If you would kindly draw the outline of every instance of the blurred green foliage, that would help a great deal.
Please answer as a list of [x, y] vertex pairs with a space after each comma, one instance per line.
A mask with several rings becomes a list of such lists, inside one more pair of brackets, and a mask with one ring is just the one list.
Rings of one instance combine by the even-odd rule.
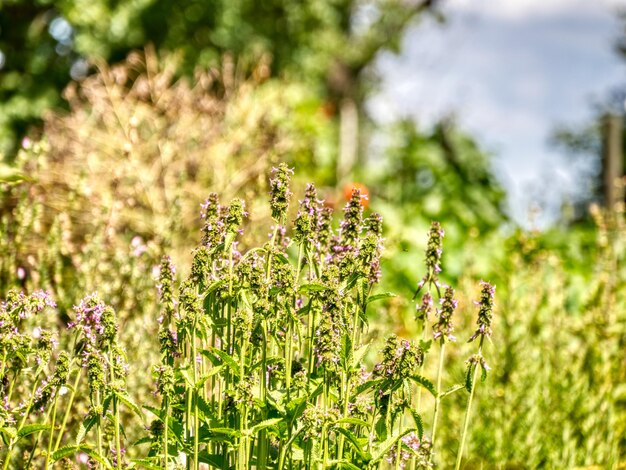
[[59, 94], [71, 78], [81, 79], [90, 71], [89, 64], [99, 60], [115, 63], [125, 59], [130, 51], [150, 43], [158, 50], [180, 53], [183, 59], [177, 73], [191, 75], [198, 66], [205, 67], [218, 65], [223, 55], [228, 54], [236, 58], [237, 67], [250, 71], [263, 57], [271, 62], [271, 73], [276, 76], [292, 76], [305, 81], [319, 94], [334, 101], [348, 95], [360, 101], [367, 91], [366, 82], [373, 77], [366, 70], [381, 50], [398, 49], [404, 31], [418, 13], [432, 7], [433, 0], [406, 2], [394, 0], [317, 0], [306, 2], [295, 0], [275, 0], [259, 2], [252, 0], [197, 0], [180, 3], [163, 0], [120, 1], [114, 0], [11, 0], [0, 3], [0, 50], [3, 58], [0, 74], [0, 152], [15, 152], [18, 138], [24, 134], [29, 125], [37, 123], [45, 110], [63, 104]]

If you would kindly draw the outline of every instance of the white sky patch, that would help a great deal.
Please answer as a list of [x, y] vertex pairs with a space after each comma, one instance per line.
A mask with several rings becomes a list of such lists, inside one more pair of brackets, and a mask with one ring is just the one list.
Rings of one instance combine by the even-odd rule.
[[382, 77], [381, 91], [368, 104], [372, 115], [383, 124], [410, 115], [421, 125], [427, 127], [445, 116], [455, 115], [461, 127], [475, 136], [486, 150], [496, 154], [494, 166], [509, 194], [511, 213], [521, 223], [527, 223], [529, 207], [544, 207], [540, 222], [544, 224], [555, 218], [562, 203], [584, 189], [577, 177], [581, 167], [548, 145], [548, 138], [557, 124], [574, 124], [586, 122], [593, 117], [591, 102], [603, 99], [610, 88], [626, 83], [626, 65], [615, 53], [614, 44], [624, 28], [615, 11], [619, 7], [626, 9], [626, 0], [449, 0], [441, 5], [448, 20], [444, 27], [426, 19], [406, 34], [401, 56], [385, 53], [378, 62], [378, 71]]
[[497, 17], [504, 20], [522, 20], [544, 16], [556, 16], [574, 11], [595, 11], [603, 9], [619, 10], [621, 8], [626, 8], [626, 0], [445, 0], [443, 4], [444, 9], [451, 12], [472, 13], [482, 16], [488, 16]]

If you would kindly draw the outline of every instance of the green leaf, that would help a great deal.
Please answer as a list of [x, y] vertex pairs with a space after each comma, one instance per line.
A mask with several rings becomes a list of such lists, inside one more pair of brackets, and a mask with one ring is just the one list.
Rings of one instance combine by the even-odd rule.
[[227, 251], [230, 247], [236, 236], [236, 233], [234, 232], [228, 232], [226, 235], [224, 243], [224, 251]]
[[361, 470], [362, 467], [358, 467], [355, 465], [344, 459], [340, 460], [332, 460], [328, 462], [329, 466], [336, 466], [336, 468], [344, 468], [352, 470]]
[[359, 456], [359, 458], [365, 462], [367, 462], [371, 459], [371, 455], [364, 450], [361, 444], [356, 436], [350, 431], [346, 429], [339, 427], [334, 427], [335, 431], [345, 436], [348, 442], [354, 449]]
[[2, 433], [7, 435], [10, 438], [8, 439], [13, 439], [17, 436], [17, 432], [16, 428], [11, 426], [9, 426], [1, 428]]
[[361, 362], [369, 349], [371, 343], [368, 343], [361, 346], [355, 351], [354, 352], [353, 362], [352, 363], [352, 367], [357, 368], [358, 368], [361, 363]]
[[422, 419], [421, 415], [415, 410], [411, 409], [410, 411], [414, 421], [418, 434], [419, 439], [422, 440], [424, 432], [423, 420]]
[[373, 387], [380, 385], [386, 379], [373, 379], [365, 382], [357, 387], [354, 393], [353, 398], [356, 397], [362, 393]]
[[222, 280], [215, 281], [209, 285], [205, 291], [205, 301], [207, 297], [218, 289], [223, 285], [227, 282], [226, 281], [222, 279]]
[[412, 380], [427, 390], [435, 397], [437, 396], [437, 392], [433, 384], [429, 380], [422, 376], [416, 375], [411, 377], [411, 381]]
[[214, 347], [209, 347], [201, 351], [201, 354], [208, 358], [216, 366], [221, 365], [219, 360], [230, 368], [232, 373], [239, 378], [239, 365], [232, 356], [231, 356], [226, 352], [221, 350]]
[[133, 463], [149, 470], [162, 470], [163, 467], [161, 465], [157, 465], [151, 462], [150, 460], [146, 459], [131, 459], [132, 464]]
[[251, 428], [248, 432], [249, 435], [253, 435], [262, 430], [275, 425], [282, 421], [282, 418], [271, 418], [273, 419], [268, 419], [257, 424]]
[[220, 373], [225, 367], [224, 365], [220, 365], [215, 367], [214, 368], [213, 366], [209, 372], [202, 375], [195, 384], [195, 389], [199, 390], [204, 384], [208, 379], [215, 375]]
[[137, 416], [143, 421], [145, 420], [145, 417], [139, 406], [135, 404], [132, 400], [129, 395], [123, 392], [114, 391], [115, 396], [126, 406], [132, 410], [135, 414]]
[[53, 462], [55, 462], [79, 452], [83, 452], [96, 461], [102, 465], [107, 469], [111, 469], [112, 467], [108, 460], [104, 457], [100, 456], [97, 452], [89, 447], [85, 446], [66, 446], [59, 449], [52, 454], [52, 458]]
[[397, 294], [391, 292], [387, 292], [385, 293], [378, 294], [371, 296], [370, 295], [367, 299], [367, 304], [369, 304], [376, 301], [385, 299], [390, 298], [397, 297]]
[[441, 394], [440, 395], [440, 399], [446, 397], [444, 396], [450, 395], [461, 389], [465, 388], [465, 386], [460, 384], [456, 384]]
[[350, 424], [358, 426], [363, 426], [368, 427], [369, 425], [370, 424], [365, 421], [357, 418], [349, 417], [345, 417], [347, 418], [342, 418], [338, 420], [335, 424]]
[[[170, 415], [168, 419], [169, 428], [172, 432], [172, 434], [176, 439], [181, 446], [184, 446], [184, 440], [185, 430], [181, 422], [175, 417]], [[164, 423], [164, 418], [162, 410], [151, 406], [144, 405], [143, 408], [148, 411], [155, 415], [160, 421]]]
[[22, 427], [17, 433], [17, 438], [20, 439], [34, 433], [41, 431], [48, 430], [50, 429], [50, 425], [40, 424], [32, 424]]
[[241, 433], [239, 431], [229, 428], [219, 427], [206, 428], [208, 427], [203, 427], [200, 429], [199, 438], [200, 442], [227, 442], [232, 444], [235, 438], [241, 437]]
[[98, 420], [98, 416], [94, 415], [93, 413], [89, 413], [85, 419], [80, 423], [75, 443], [76, 446], [80, 446], [87, 432], [96, 424]]
[[376, 434], [379, 439], [384, 439], [386, 438], [388, 433], [387, 428], [387, 424], [385, 418], [381, 416], [375, 424], [375, 430]]
[[199, 410], [201, 411], [204, 416], [204, 418], [208, 421], [212, 418], [214, 413], [210, 406], [203, 397], [197, 395], [196, 398], [197, 405]]
[[425, 354], [429, 351], [431, 346], [433, 342], [432, 340], [424, 341], [425, 340], [420, 340], [419, 343], [419, 347], [423, 350], [421, 351]]
[[406, 429], [397, 435], [390, 437], [378, 446], [377, 447], [377, 452], [373, 459], [372, 458], [371, 464], [376, 463], [382, 459], [401, 438], [410, 433], [416, 431], [416, 429]]
[[316, 283], [312, 283], [308, 284], [304, 284], [298, 287], [298, 293], [302, 293], [319, 292], [325, 291], [327, 288], [325, 285]]
[[228, 470], [228, 462], [223, 455], [219, 454], [210, 454], [205, 450], [198, 453], [198, 460], [203, 463], [207, 464], [211, 467], [214, 467], [221, 470]]
[[465, 377], [465, 388], [470, 394], [472, 390], [473, 372], [475, 365], [471, 363], [467, 366]]
[[17, 184], [23, 181], [27, 180], [31, 180], [31, 178], [27, 177], [23, 172], [18, 169], [5, 164], [0, 163], [0, 183]]

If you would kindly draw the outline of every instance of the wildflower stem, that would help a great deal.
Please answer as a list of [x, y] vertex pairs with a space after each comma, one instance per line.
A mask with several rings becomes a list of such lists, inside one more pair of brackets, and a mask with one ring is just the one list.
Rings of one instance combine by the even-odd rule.
[[[112, 401], [114, 422], [114, 437], [115, 441], [116, 461], [116, 469], [121, 470], [122, 468], [121, 442], [120, 439], [120, 427], [119, 404], [117, 396], [113, 395]], [[116, 378], [115, 377], [114, 356], [112, 351], [109, 356], [111, 377], [110, 378], [112, 384], [115, 384]]]
[[101, 422], [102, 414], [100, 398], [100, 392], [101, 391], [97, 390], [95, 399], [96, 403], [95, 408], [98, 415], [97, 416], [96, 436], [97, 442], [97, 449], [98, 455], [102, 456], [102, 441], [101, 430], [102, 424]]
[[169, 451], [168, 447], [169, 433], [169, 397], [166, 396], [164, 400], [164, 414], [165, 412], [164, 421], [164, 435], [163, 439], [164, 459], [164, 468], [167, 470], [168, 466]]
[[434, 447], [435, 442], [438, 420], [438, 416], [440, 411], [441, 397], [442, 390], [441, 389], [441, 383], [442, 379], [445, 349], [446, 343], [442, 337], [440, 344], [440, 349], [438, 370], [437, 377], [437, 389], [436, 387], [437, 395], [435, 398], [435, 403], [433, 421], [432, 431], [432, 435], [431, 442]]
[[[471, 411], [471, 407], [477, 383], [478, 371], [479, 364], [475, 364], [471, 379], [471, 384], [470, 397], [469, 395], [464, 421], [463, 430], [461, 438], [460, 445], [456, 461], [455, 470], [459, 470], [461, 465], [467, 433], [469, 426], [470, 417]], [[483, 337], [481, 336], [478, 352], [479, 356], [482, 352]]]
[[52, 419], [50, 427], [50, 433], [44, 468], [46, 470], [47, 470], [49, 466], [49, 462], [52, 452], [52, 446], [54, 433], [56, 414], [58, 399], [58, 391], [56, 395], [55, 393], [54, 402], [51, 413]]
[[80, 380], [82, 376], [82, 370], [79, 368], [77, 371], [76, 377], [74, 381], [70, 396], [63, 418], [57, 437], [54, 447], [53, 453], [57, 451], [60, 445], [70, 413], [71, 413], [73, 402], [75, 398]]
[[[194, 386], [194, 390], [191, 391], [192, 395], [193, 419], [193, 434], [194, 438], [193, 443], [193, 464], [195, 470], [199, 468], [198, 456], [199, 446], [199, 434], [198, 430], [199, 424], [199, 416], [197, 400], [197, 391]], [[193, 377], [194, 385], [196, 384], [198, 379], [197, 375], [196, 354], [197, 356], [196, 337], [196, 321], [195, 319], [191, 337], [192, 353], [191, 361], [193, 369]], [[229, 330], [230, 332], [230, 325], [228, 325]]]
[[[29, 415], [32, 408], [34, 397], [37, 389], [39, 385], [38, 379], [40, 372], [38, 372], [35, 378], [33, 387], [30, 394], [31, 398], [30, 402], [26, 408], [22, 417], [16, 430], [17, 434], [24, 427], [25, 422]], [[5, 457], [5, 461], [2, 468], [4, 470], [8, 468], [9, 463], [11, 459], [11, 453], [19, 438], [15, 437], [10, 440], [10, 441], [7, 447], [7, 453]]]

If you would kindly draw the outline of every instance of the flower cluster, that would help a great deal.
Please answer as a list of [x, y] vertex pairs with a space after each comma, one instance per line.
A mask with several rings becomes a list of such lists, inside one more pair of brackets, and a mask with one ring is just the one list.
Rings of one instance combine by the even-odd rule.
[[71, 329], [76, 328], [81, 331], [89, 346], [96, 347], [110, 345], [115, 339], [117, 331], [117, 323], [113, 309], [102, 302], [96, 293], [92, 293], [81, 300], [79, 304], [73, 308], [77, 320], [67, 325]]
[[428, 321], [432, 312], [433, 304], [433, 299], [430, 293], [426, 292], [422, 297], [421, 304], [416, 307], [416, 319], [420, 322], [424, 323]]
[[234, 199], [228, 207], [228, 211], [225, 218], [225, 227], [226, 233], [234, 233], [239, 232], [241, 226], [243, 222], [244, 217], [247, 217], [248, 214], [245, 210], [245, 206], [244, 202], [240, 199]]
[[298, 243], [309, 243], [314, 240], [316, 226], [318, 218], [318, 207], [317, 192], [314, 185], [309, 184], [306, 189], [304, 198], [300, 203], [299, 209], [294, 224], [294, 240]]
[[70, 360], [67, 352], [61, 352], [58, 357], [54, 374], [49, 380], [45, 380], [35, 393], [35, 398], [33, 404], [33, 408], [41, 412], [45, 409], [53, 395], [59, 391], [66, 383], [70, 372]]
[[414, 297], [415, 298], [425, 284], [433, 284], [437, 287], [439, 280], [438, 276], [441, 271], [442, 244], [444, 235], [444, 231], [439, 222], [432, 221], [429, 233], [425, 257], [425, 262], [427, 270], [426, 274], [418, 284], [417, 290]]
[[396, 381], [408, 379], [415, 374], [417, 370], [423, 362], [423, 352], [419, 346], [412, 342], [407, 340], [400, 340], [396, 335], [392, 335], [387, 340], [383, 352], [383, 361], [375, 366], [373, 373], [374, 377], [388, 379], [392, 381]]
[[302, 424], [304, 431], [304, 440], [308, 440], [318, 438], [322, 432], [323, 428], [328, 426], [338, 420], [340, 416], [339, 411], [333, 408], [326, 411], [316, 406], [308, 406], [302, 414]]
[[[416, 459], [415, 466], [416, 470], [425, 470], [434, 468], [432, 457], [432, 450], [430, 441], [426, 438], [421, 439], [413, 432], [402, 437], [400, 446], [394, 446], [387, 455], [386, 459], [389, 463], [397, 465], [404, 470], [408, 461], [413, 457]], [[400, 451], [398, 454], [398, 447], [400, 447]]]
[[382, 229], [382, 218], [378, 213], [374, 213], [364, 220], [364, 225], [367, 232], [361, 243], [359, 255], [359, 264], [370, 284], [375, 284], [379, 282], [381, 277], [380, 258], [383, 246]]
[[204, 224], [202, 228], [202, 244], [210, 249], [215, 247], [220, 244], [223, 238], [225, 229], [225, 224], [221, 217], [222, 209], [219, 203], [218, 195], [215, 193], [211, 193], [205, 202], [201, 206], [202, 209], [201, 216], [204, 221]]
[[477, 324], [477, 329], [469, 340], [470, 342], [479, 337], [483, 338], [491, 336], [492, 332], [491, 326], [492, 322], [494, 303], [494, 299], [496, 286], [492, 285], [485, 281], [481, 281], [482, 288], [480, 301], [474, 302], [479, 306], [479, 310]]
[[174, 287], [173, 287], [175, 275], [175, 268], [169, 256], [164, 256], [161, 261], [160, 269], [159, 282], [157, 286], [160, 301], [163, 307], [163, 315], [160, 320], [161, 323], [165, 322], [165, 324], [169, 323], [175, 311], [175, 302], [173, 294]]
[[456, 337], [453, 335], [454, 327], [451, 320], [454, 311], [458, 305], [458, 301], [454, 299], [454, 290], [451, 286], [446, 286], [444, 296], [441, 300], [441, 308], [437, 310], [438, 320], [433, 326], [433, 337], [435, 340], [440, 339], [445, 342], [448, 341], [456, 341]]
[[10, 290], [5, 301], [0, 304], [0, 311], [7, 313], [15, 320], [27, 318], [29, 316], [41, 312], [45, 307], [56, 308], [56, 304], [48, 291], [38, 290], [27, 296], [24, 292], [14, 290]]
[[292, 193], [289, 189], [289, 183], [293, 170], [289, 168], [286, 163], [281, 163], [277, 168], [273, 168], [272, 171], [273, 176], [270, 180], [270, 193], [271, 197], [270, 202], [271, 213], [274, 220], [280, 222], [285, 218], [287, 211], [290, 199]]

